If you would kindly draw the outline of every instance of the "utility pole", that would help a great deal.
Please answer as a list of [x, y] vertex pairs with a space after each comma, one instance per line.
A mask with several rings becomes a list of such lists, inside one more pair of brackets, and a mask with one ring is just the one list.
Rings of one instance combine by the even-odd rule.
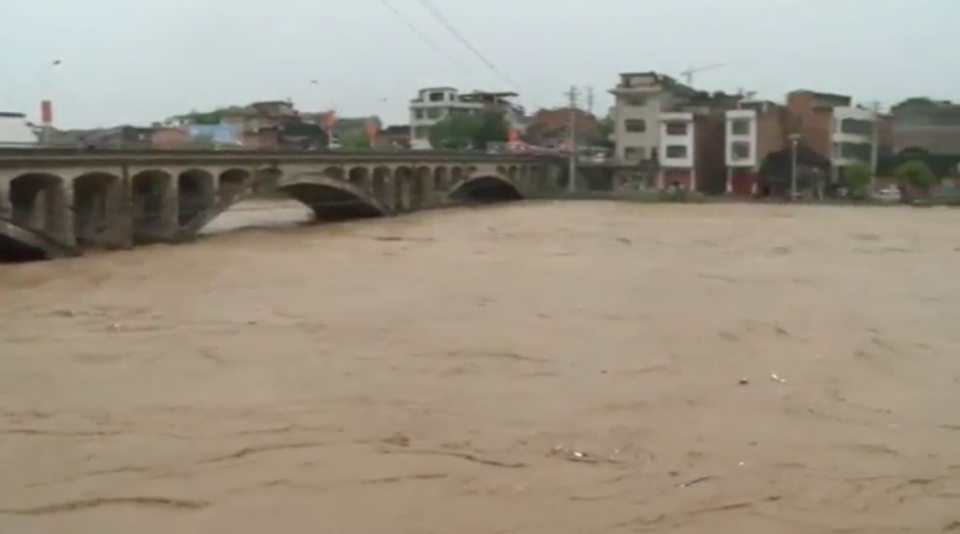
[[872, 121], [871, 142], [871, 165], [870, 190], [872, 195], [875, 189], [875, 184], [879, 155], [879, 132], [880, 112], [881, 106], [879, 102], [873, 101], [870, 106], [873, 113]]
[[569, 100], [569, 134], [568, 141], [570, 153], [569, 155], [568, 182], [568, 193], [575, 193], [575, 185], [577, 170], [576, 130], [576, 114], [578, 109], [579, 97], [579, 89], [575, 86], [571, 86], [569, 90], [566, 94]]
[[794, 203], [797, 199], [797, 183], [798, 161], [798, 145], [801, 138], [800, 134], [795, 133], [788, 136], [791, 143], [791, 164], [790, 187], [790, 201]]

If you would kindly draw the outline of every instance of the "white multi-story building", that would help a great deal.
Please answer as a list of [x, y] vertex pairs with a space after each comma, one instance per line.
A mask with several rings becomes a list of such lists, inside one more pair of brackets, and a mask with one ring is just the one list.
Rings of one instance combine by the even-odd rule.
[[725, 128], [725, 163], [728, 168], [748, 168], [753, 169], [758, 166], [758, 110], [754, 108], [729, 110], [725, 112], [726, 123]]
[[415, 149], [431, 149], [429, 138], [431, 128], [452, 114], [461, 113], [499, 112], [503, 113], [508, 124], [522, 133], [525, 114], [523, 108], [511, 100], [518, 96], [514, 93], [481, 92], [461, 93], [456, 89], [451, 87], [435, 87], [421, 89], [417, 97], [410, 102], [410, 124], [411, 130], [410, 139], [411, 147]]
[[658, 152], [661, 171], [658, 181], [660, 187], [675, 185], [692, 190], [697, 188], [697, 124], [695, 112], [675, 111], [673, 112], [660, 112], [659, 117], [659, 145]]
[[27, 121], [25, 114], [13, 112], [0, 112], [0, 147], [33, 147], [38, 145], [38, 139], [34, 130]]
[[831, 164], [837, 167], [844, 167], [854, 165], [870, 164], [877, 149], [876, 124], [879, 115], [872, 110], [849, 106], [832, 108], [831, 129]]
[[660, 129], [659, 136], [660, 144], [659, 149], [660, 163], [662, 168], [690, 168], [694, 166], [695, 160], [695, 132], [696, 126], [693, 112], [664, 112], [659, 115]]
[[614, 158], [624, 162], [635, 163], [646, 160], [656, 160], [663, 157], [661, 137], [661, 114], [674, 108], [680, 103], [685, 101], [695, 91], [670, 77], [653, 72], [633, 72], [620, 74], [620, 82], [610, 92], [616, 100], [610, 110], [610, 115], [614, 123], [612, 138], [615, 144]]

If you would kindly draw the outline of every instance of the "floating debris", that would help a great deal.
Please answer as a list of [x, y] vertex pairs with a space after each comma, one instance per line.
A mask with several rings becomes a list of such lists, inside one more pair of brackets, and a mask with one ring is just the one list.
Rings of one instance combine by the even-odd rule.
[[693, 479], [686, 482], [680, 484], [678, 487], [683, 488], [711, 480], [716, 477], [710, 475], [709, 476], [705, 476]]

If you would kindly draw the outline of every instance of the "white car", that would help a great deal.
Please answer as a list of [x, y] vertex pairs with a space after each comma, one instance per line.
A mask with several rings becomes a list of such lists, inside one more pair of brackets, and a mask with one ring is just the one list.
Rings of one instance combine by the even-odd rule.
[[892, 202], [896, 202], [901, 200], [901, 193], [899, 188], [893, 186], [889, 186], [879, 190], [874, 193], [874, 198], [878, 200]]

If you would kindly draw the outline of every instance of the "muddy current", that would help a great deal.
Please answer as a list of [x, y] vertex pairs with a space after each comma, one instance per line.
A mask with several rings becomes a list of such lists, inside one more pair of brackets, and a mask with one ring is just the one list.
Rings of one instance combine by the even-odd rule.
[[301, 208], [270, 204], [245, 205], [223, 215], [197, 243], [91, 255], [77, 260], [0, 266], [0, 532], [86, 534], [110, 532], [560, 533], [621, 532], [855, 533], [960, 531], [960, 214], [945, 210], [740, 206], [700, 206], [546, 202], [431, 212], [387, 220], [304, 227]]

